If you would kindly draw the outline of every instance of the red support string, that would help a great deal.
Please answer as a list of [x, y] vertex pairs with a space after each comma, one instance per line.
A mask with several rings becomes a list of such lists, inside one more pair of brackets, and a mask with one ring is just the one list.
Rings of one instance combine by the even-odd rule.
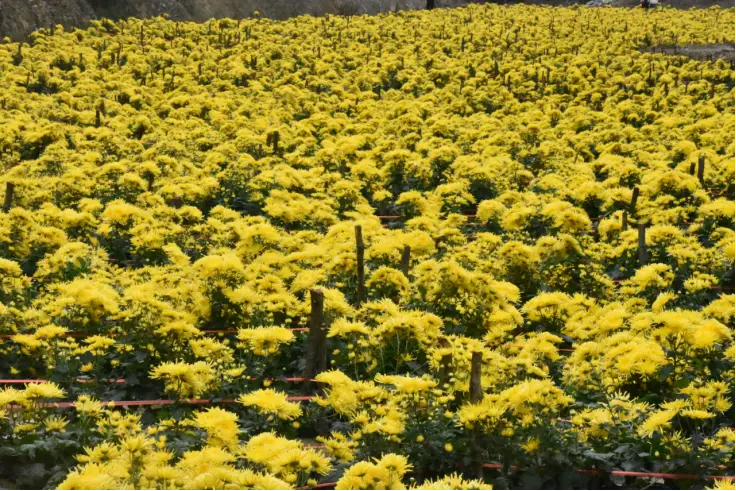
[[[96, 335], [112, 337], [116, 337], [120, 335], [116, 333], [66, 333], [58, 335], [61, 337], [79, 337], [79, 338], [95, 336]], [[239, 330], [234, 330], [204, 330], [199, 332], [205, 334], [236, 334]], [[309, 328], [286, 328], [289, 330], [295, 332], [305, 332], [309, 330]], [[0, 334], [0, 338], [11, 338], [17, 334]], [[326, 328], [322, 329], [326, 331]]]
[[[18, 384], [41, 383], [50, 383], [50, 381], [42, 379], [0, 379], [0, 384]], [[289, 382], [303, 382], [308, 380], [302, 377], [283, 377], [285, 378], [265, 379], [263, 381], [274, 382], [282, 381]], [[95, 383], [98, 381], [94, 379], [79, 378], [75, 380], [78, 383]], [[127, 379], [108, 379], [104, 381], [110, 383], [116, 383], [121, 384], [126, 383]], [[320, 382], [314, 379], [310, 379], [309, 381], [318, 383]], [[258, 379], [252, 378], [246, 380], [254, 381]]]
[[[606, 471], [595, 469], [576, 469], [574, 472], [588, 474], [606, 474], [630, 477], [655, 478], [670, 479], [679, 479], [696, 480], [700, 478], [692, 474], [651, 473], [649, 472], [622, 471]], [[733, 480], [735, 476], [705, 476], [706, 479], [713, 480], [722, 479], [729, 480]], [[483, 465], [484, 468], [495, 469], [501, 469], [505, 466], [501, 464], [492, 464], [488, 463]], [[510, 469], [517, 469], [517, 466], [511, 466]]]
[[[383, 219], [403, 219], [403, 217], [402, 216], [390, 215], [378, 215], [380, 216], [376, 216], [376, 218]], [[477, 218], [477, 215], [473, 214], [465, 214], [461, 216], [463, 216], [467, 218]]]
[[[222, 403], [227, 404], [236, 403], [237, 399], [226, 399], [216, 400], [202, 399], [180, 400], [182, 401], [163, 399], [156, 400], [124, 401], [101, 401], [101, 405], [109, 407], [132, 407], [155, 406], [181, 404], [199, 405], [216, 404]], [[75, 407], [75, 401], [65, 401], [67, 402], [47, 403], [41, 404], [41, 407], [57, 408], [70, 408]], [[317, 396], [288, 396], [285, 400], [293, 402], [309, 401]], [[9, 405], [9, 409], [20, 409], [24, 406], [18, 405]]]
[[337, 485], [337, 482], [333, 482], [329, 483], [324, 483], [314, 486], [314, 489], [320, 489], [334, 487]]

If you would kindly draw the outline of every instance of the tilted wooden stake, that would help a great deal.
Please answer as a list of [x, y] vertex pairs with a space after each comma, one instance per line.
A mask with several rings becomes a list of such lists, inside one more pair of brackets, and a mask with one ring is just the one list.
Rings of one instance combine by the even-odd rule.
[[638, 255], [639, 265], [642, 266], [646, 265], [648, 261], [648, 254], [646, 244], [646, 225], [641, 222], [638, 226], [638, 236], [639, 240], [638, 249]]
[[362, 227], [356, 224], [355, 228], [357, 255], [357, 298], [356, 300], [358, 306], [365, 300], [365, 270], [364, 257], [365, 247], [362, 234]]
[[3, 207], [3, 212], [8, 213], [12, 206], [13, 194], [14, 194], [15, 184], [11, 182], [6, 182], [6, 190]]
[[409, 275], [410, 261], [411, 250], [410, 246], [406, 245], [403, 250], [401, 260], [401, 271], [408, 279]]
[[633, 216], [635, 215], [637, 202], [640, 192], [638, 186], [633, 189], [629, 210], [629, 214]]
[[472, 352], [471, 367], [470, 390], [470, 399], [471, 403], [478, 403], [483, 399], [483, 394], [481, 380], [482, 356], [482, 352]]
[[621, 220], [621, 231], [623, 232], [627, 230], [628, 228], [628, 215], [626, 210], [625, 209], [622, 213]]
[[701, 155], [698, 160], [698, 164], [697, 177], [701, 184], [702, 185], [704, 185], [704, 180], [705, 160], [705, 156]]
[[317, 289], [312, 289], [310, 292], [311, 308], [309, 329], [307, 343], [306, 359], [302, 377], [306, 379], [304, 383], [305, 391], [309, 392], [312, 391], [313, 384], [312, 380], [321, 372], [327, 369], [326, 332], [322, 329], [324, 321], [324, 295], [322, 291]]

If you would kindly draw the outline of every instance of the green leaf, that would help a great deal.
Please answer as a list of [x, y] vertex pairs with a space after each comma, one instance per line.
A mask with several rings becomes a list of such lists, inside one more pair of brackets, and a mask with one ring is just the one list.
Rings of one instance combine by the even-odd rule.
[[525, 473], [521, 479], [521, 484], [523, 489], [542, 489], [543, 480], [538, 476], [534, 474]]
[[616, 475], [611, 475], [610, 478], [613, 483], [617, 486], [620, 487], [625, 485], [626, 481], [625, 477], [624, 476]]
[[621, 445], [617, 447], [614, 451], [614, 453], [618, 453], [619, 454], [624, 453], [630, 450], [631, 449], [631, 445], [630, 445], [624, 444], [626, 445]]
[[674, 366], [672, 365], [665, 365], [665, 366], [661, 368], [659, 373], [658, 376], [659, 380], [662, 381], [666, 380], [674, 371]]
[[31, 459], [35, 459], [36, 448], [37, 448], [36, 444], [25, 444], [20, 446], [20, 453], [23, 453], [28, 455]]

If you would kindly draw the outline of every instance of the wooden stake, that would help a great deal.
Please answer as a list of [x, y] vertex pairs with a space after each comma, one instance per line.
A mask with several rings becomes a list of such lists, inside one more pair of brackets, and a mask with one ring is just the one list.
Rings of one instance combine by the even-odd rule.
[[705, 156], [701, 155], [698, 160], [698, 164], [697, 177], [701, 184], [702, 185], [704, 185], [704, 180], [705, 160]]
[[[470, 395], [470, 402], [474, 404], [480, 403], [483, 397], [483, 393], [481, 381], [482, 357], [482, 353], [478, 352], [473, 352], [471, 362]], [[483, 479], [483, 460], [481, 451], [480, 440], [481, 436], [476, 430], [473, 435], [472, 442], [473, 451], [474, 456], [473, 460], [472, 469], [473, 475], [478, 479]]]
[[689, 173], [691, 176], [695, 175], [695, 163], [691, 163], [689, 169]]
[[6, 182], [6, 190], [3, 207], [3, 212], [8, 213], [12, 207], [12, 203], [15, 186], [15, 184], [11, 182]]
[[648, 254], [646, 244], [646, 225], [641, 222], [638, 226], [638, 236], [639, 240], [638, 249], [638, 255], [639, 265], [642, 266], [646, 265], [648, 261]]
[[313, 391], [313, 382], [310, 381], [315, 378], [317, 374], [327, 369], [326, 332], [322, 329], [324, 321], [324, 295], [322, 291], [317, 289], [312, 289], [310, 292], [311, 308], [305, 365], [302, 376], [306, 379], [304, 383], [304, 388], [307, 393]]
[[403, 250], [401, 260], [401, 270], [405, 277], [409, 278], [410, 258], [411, 250], [410, 246], [406, 245]]
[[480, 402], [483, 398], [483, 394], [481, 380], [482, 356], [482, 352], [472, 352], [471, 367], [470, 390], [470, 401], [475, 404]]
[[631, 201], [629, 209], [629, 214], [634, 217], [636, 210], [636, 206], [637, 202], [640, 192], [638, 186], [633, 189]]
[[[452, 354], [443, 355], [440, 361], [440, 368], [438, 374], [439, 385], [441, 389], [449, 379], [450, 367], [452, 360]], [[450, 348], [451, 345], [447, 338], [442, 337], [438, 339], [438, 345], [442, 348]]]
[[362, 234], [362, 227], [356, 224], [355, 228], [357, 255], [357, 295], [356, 302], [359, 306], [365, 299], [365, 270], [364, 257], [365, 247]]
[[274, 154], [278, 154], [279, 152], [279, 145], [280, 135], [278, 131], [274, 131], [272, 137], [273, 150]]
[[628, 228], [628, 215], [626, 210], [625, 209], [622, 213], [621, 220], [621, 231], [623, 232], [627, 230]]

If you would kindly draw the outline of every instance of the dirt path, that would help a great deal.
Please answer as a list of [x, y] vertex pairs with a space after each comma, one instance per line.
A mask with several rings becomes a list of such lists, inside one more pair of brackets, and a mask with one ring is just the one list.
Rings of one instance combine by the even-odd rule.
[[641, 51], [658, 52], [671, 55], [680, 55], [687, 56], [696, 60], [711, 61], [718, 59], [723, 59], [727, 61], [734, 62], [734, 44], [726, 44], [719, 43], [717, 44], [710, 44], [700, 45], [694, 44], [680, 45], [658, 46], [647, 49]]

